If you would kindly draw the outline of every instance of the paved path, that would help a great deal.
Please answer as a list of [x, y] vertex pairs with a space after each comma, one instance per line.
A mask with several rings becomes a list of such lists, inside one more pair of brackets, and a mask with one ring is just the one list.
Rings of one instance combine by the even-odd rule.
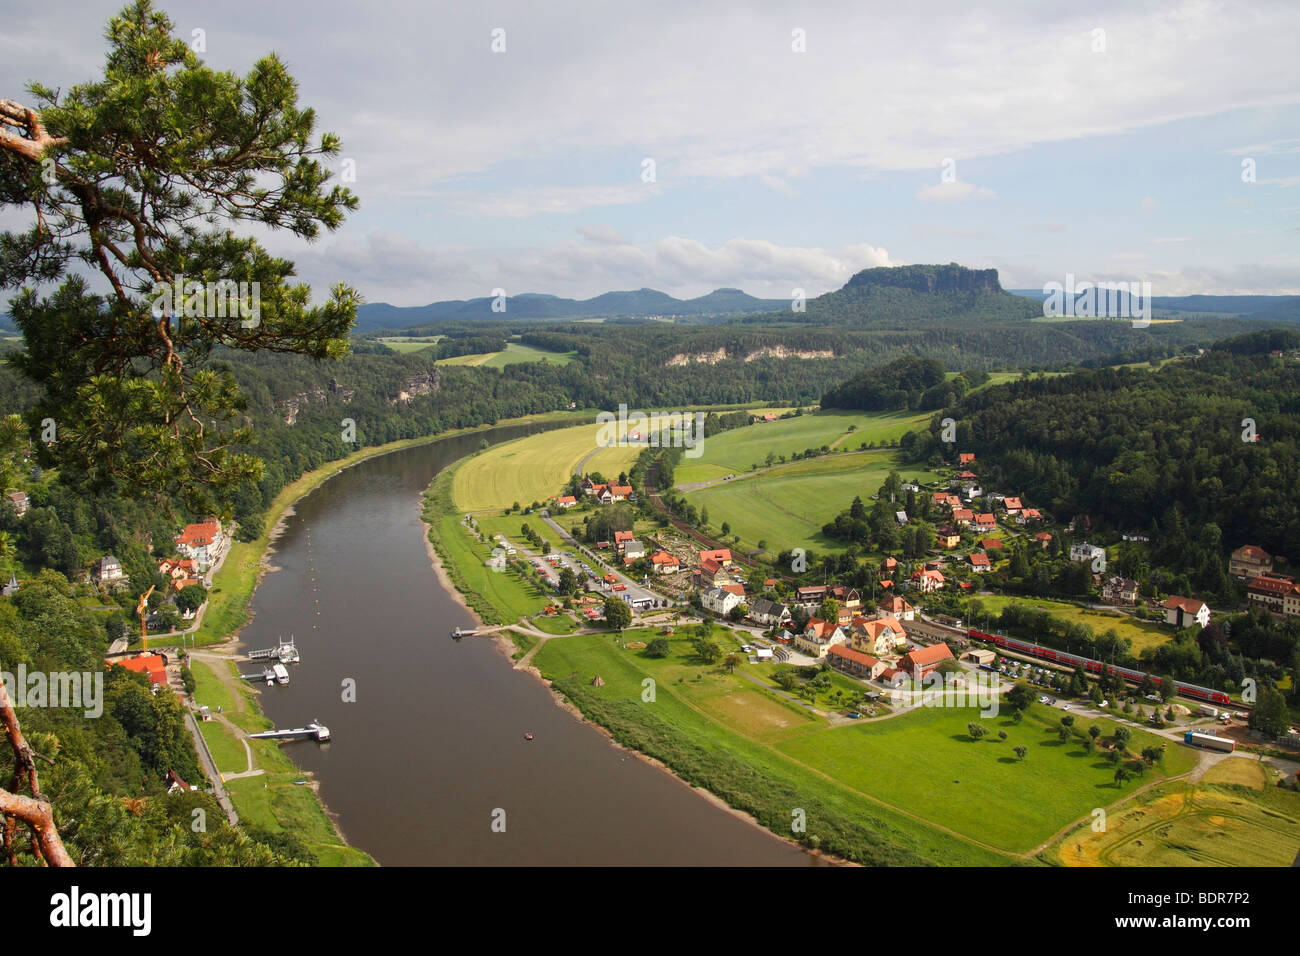
[[236, 810], [223, 785], [223, 779], [214, 762], [193, 712], [190, 708], [186, 706], [185, 711], [186, 718], [195, 742], [195, 749], [206, 776], [213, 787], [214, 795], [225, 812], [230, 825], [237, 825], [239, 820]]

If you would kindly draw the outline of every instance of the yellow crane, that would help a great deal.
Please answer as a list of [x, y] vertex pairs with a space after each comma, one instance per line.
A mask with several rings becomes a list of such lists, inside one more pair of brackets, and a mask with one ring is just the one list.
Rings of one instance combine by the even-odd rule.
[[146, 611], [147, 601], [155, 589], [155, 586], [152, 586], [140, 597], [137, 612], [140, 618], [142, 639], [146, 638], [147, 634], [146, 629]]

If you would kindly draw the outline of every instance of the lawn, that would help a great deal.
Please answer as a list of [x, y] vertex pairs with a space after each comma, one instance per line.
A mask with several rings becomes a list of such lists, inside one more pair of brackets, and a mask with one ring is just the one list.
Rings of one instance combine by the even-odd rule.
[[542, 350], [514, 342], [508, 342], [504, 351], [457, 356], [439, 360], [437, 364], [501, 368], [511, 364], [546, 361], [551, 364], [566, 365], [576, 357], [576, 352], [561, 353]]
[[[1139, 784], [1130, 781], [1122, 790], [1113, 781], [1114, 767], [1100, 755], [1088, 755], [1076, 739], [1062, 744], [1056, 733], [1056, 714], [1036, 705], [1018, 726], [1007, 711], [994, 718], [981, 718], [976, 708], [924, 707], [884, 721], [852, 725], [806, 735], [779, 745], [783, 752], [857, 789], [898, 806], [904, 806], [934, 822], [998, 848], [1019, 853], [1030, 851], [1071, 821], [1118, 800]], [[1147, 781], [1166, 773], [1178, 774], [1190, 769], [1195, 758], [1188, 750], [1169, 743], [1164, 766], [1148, 772]], [[1137, 729], [1128, 748], [1134, 753], [1163, 740]], [[978, 743], [968, 737], [967, 723], [980, 722], [992, 732]], [[1098, 719], [1104, 736], [1110, 736], [1116, 722]], [[1022, 763], [1012, 750], [1022, 744], [1030, 751]], [[999, 730], [1008, 733], [1007, 741], [997, 740]], [[905, 759], [907, 772], [894, 772]]]
[[825, 445], [850, 449], [858, 448], [862, 442], [882, 442], [899, 439], [906, 431], [919, 429], [931, 417], [929, 413], [885, 412], [820, 411], [769, 423], [761, 423], [730, 430], [710, 437], [700, 447], [701, 454], [698, 458], [684, 457], [673, 475], [679, 486], [750, 471], [753, 465], [763, 466], [769, 453], [788, 457], [810, 448], [818, 449]]
[[716, 528], [727, 521], [732, 534], [740, 534], [742, 545], [751, 548], [764, 539], [773, 553], [788, 547], [814, 547], [819, 550], [837, 550], [844, 546], [821, 535], [821, 527], [851, 505], [854, 495], [860, 495], [866, 503], [892, 470], [898, 470], [904, 478], [927, 478], [925, 471], [902, 466], [892, 450], [877, 450], [802, 460], [750, 477], [732, 480], [689, 493], [687, 499], [701, 509], [707, 508], [710, 525]]
[[1135, 656], [1148, 648], [1154, 648], [1172, 639], [1172, 630], [1160, 622], [1144, 621], [1116, 612], [1097, 611], [1083, 608], [1068, 603], [1037, 598], [981, 595], [974, 598], [988, 612], [995, 615], [1012, 603], [1047, 612], [1059, 620], [1089, 625], [1096, 634], [1100, 635], [1113, 628], [1121, 638], [1129, 638], [1132, 643], [1132, 651]]
[[[551, 640], [537, 652], [533, 662], [584, 715], [608, 728], [618, 741], [662, 760], [693, 785], [704, 787], [754, 816], [773, 831], [790, 838], [793, 810], [804, 810], [807, 820], [806, 839], [814, 837], [822, 848], [868, 864], [999, 865], [1010, 858], [934, 828], [856, 792], [781, 753], [771, 742], [783, 735], [815, 732], [826, 724], [805, 709], [766, 692], [741, 675], [745, 664], [734, 674], [697, 662], [687, 640], [671, 638], [672, 654], [661, 660], [644, 657], [644, 651], [624, 649], [605, 635], [590, 635]], [[657, 632], [644, 630], [626, 633], [627, 641], [650, 641]], [[597, 688], [589, 683], [598, 673], [605, 684]], [[725, 647], [735, 645], [735, 638], [720, 638]], [[653, 689], [653, 701], [646, 702], [647, 685]]]
[[452, 498], [461, 513], [508, 507], [517, 502], [526, 507], [534, 501], [545, 502], [559, 493], [580, 464], [585, 464], [584, 471], [597, 471], [613, 479], [633, 464], [641, 450], [639, 446], [599, 448], [597, 442], [601, 429], [593, 420], [588, 424], [550, 431], [493, 446], [464, 461], [457, 469]]

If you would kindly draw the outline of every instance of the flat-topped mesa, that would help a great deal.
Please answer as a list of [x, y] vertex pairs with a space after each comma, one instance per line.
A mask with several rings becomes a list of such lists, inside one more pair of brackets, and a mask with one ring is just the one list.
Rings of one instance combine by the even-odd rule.
[[897, 267], [882, 267], [866, 269], [854, 275], [845, 285], [844, 289], [878, 286], [893, 287], [928, 293], [963, 292], [986, 292], [1002, 293], [997, 269], [972, 270], [954, 263], [946, 265], [913, 265]]

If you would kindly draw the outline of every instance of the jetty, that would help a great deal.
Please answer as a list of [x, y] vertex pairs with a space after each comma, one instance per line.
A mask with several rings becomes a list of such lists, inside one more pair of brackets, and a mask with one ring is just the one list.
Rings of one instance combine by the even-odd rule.
[[329, 728], [314, 721], [302, 728], [288, 729], [279, 729], [250, 734], [248, 736], [253, 739], [281, 739], [285, 740], [304, 739], [314, 739], [318, 742], [326, 742], [330, 740], [330, 733]]
[[451, 632], [451, 636], [454, 638], [458, 638], [468, 636], [474, 636], [477, 632], [477, 630], [473, 628], [464, 628], [457, 626]]
[[251, 651], [246, 655], [248, 660], [252, 661], [261, 660], [276, 660], [284, 664], [295, 664], [300, 662], [300, 656], [292, 637], [288, 641], [278, 640], [277, 646], [273, 648], [268, 648]]

